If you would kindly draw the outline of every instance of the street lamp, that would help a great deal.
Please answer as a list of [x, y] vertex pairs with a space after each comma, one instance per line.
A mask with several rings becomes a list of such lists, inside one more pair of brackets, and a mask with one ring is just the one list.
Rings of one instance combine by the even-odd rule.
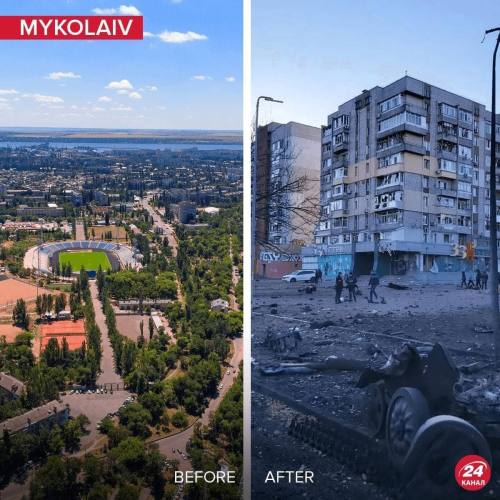
[[493, 55], [492, 66], [492, 98], [491, 121], [491, 148], [490, 152], [491, 156], [490, 169], [490, 252], [491, 288], [490, 286], [493, 325], [493, 329], [495, 337], [495, 359], [497, 367], [500, 365], [500, 316], [498, 296], [498, 260], [497, 237], [496, 208], [496, 58], [498, 49], [500, 42], [500, 27], [486, 30], [485, 35], [494, 32], [499, 32], [497, 38]]
[[283, 103], [283, 101], [267, 96], [259, 96], [256, 103], [255, 126], [254, 155], [254, 160], [252, 163], [252, 206], [251, 210], [252, 224], [252, 253], [251, 257], [252, 275], [252, 282], [254, 282], [256, 270], [256, 199], [257, 181], [256, 183], [258, 156], [258, 138], [259, 108], [261, 100], [277, 103]]

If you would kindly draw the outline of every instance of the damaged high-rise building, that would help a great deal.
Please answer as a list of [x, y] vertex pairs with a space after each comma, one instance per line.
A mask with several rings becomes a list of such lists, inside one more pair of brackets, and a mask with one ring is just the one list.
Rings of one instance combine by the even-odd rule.
[[[455, 271], [488, 265], [488, 243], [490, 224], [489, 201], [489, 179], [491, 136], [490, 124], [491, 114], [484, 105], [413, 78], [406, 76], [384, 87], [375, 87], [340, 105], [337, 111], [328, 116], [327, 125], [322, 128], [321, 183], [321, 219], [315, 231], [315, 244], [303, 250], [303, 267], [320, 267], [325, 278], [331, 278], [336, 272], [354, 269], [357, 274], [368, 274], [374, 267], [374, 257], [377, 261], [377, 272], [381, 274], [399, 274], [423, 271]], [[468, 243], [474, 243], [475, 260], [471, 262], [453, 254]]]

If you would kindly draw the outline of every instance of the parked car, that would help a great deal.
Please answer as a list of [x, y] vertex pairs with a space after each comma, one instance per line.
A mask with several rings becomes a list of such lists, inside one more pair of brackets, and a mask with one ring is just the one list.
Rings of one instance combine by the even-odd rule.
[[316, 274], [315, 270], [300, 270], [284, 275], [282, 278], [282, 280], [293, 283], [294, 282], [302, 281], [305, 282], [316, 282]]

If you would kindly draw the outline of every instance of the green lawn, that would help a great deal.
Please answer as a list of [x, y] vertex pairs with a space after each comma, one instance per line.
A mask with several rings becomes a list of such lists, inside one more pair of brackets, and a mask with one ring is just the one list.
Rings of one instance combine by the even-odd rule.
[[104, 271], [111, 269], [111, 264], [105, 252], [99, 251], [94, 251], [92, 252], [63, 252], [59, 253], [59, 265], [70, 263], [72, 267], [73, 272], [78, 272], [83, 267], [89, 271], [97, 271], [100, 265]]

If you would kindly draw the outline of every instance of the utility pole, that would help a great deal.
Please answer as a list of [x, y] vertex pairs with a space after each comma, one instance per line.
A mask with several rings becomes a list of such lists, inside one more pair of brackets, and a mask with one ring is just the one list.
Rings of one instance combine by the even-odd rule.
[[491, 140], [490, 185], [490, 257], [491, 285], [490, 290], [491, 296], [492, 318], [492, 324], [495, 340], [495, 359], [496, 367], [500, 368], [500, 316], [498, 290], [498, 259], [497, 236], [496, 205], [496, 58], [498, 49], [500, 42], [500, 27], [486, 30], [485, 35], [494, 32], [498, 32], [497, 38], [493, 55], [492, 66], [492, 95], [491, 118]]
[[257, 178], [256, 180], [257, 172], [257, 168], [259, 160], [258, 145], [259, 112], [260, 100], [277, 103], [283, 103], [283, 101], [274, 99], [274, 98], [267, 96], [259, 96], [256, 103], [255, 126], [254, 155], [252, 165], [252, 204], [251, 208], [252, 230], [251, 264], [252, 270], [252, 283], [254, 282], [256, 271], [257, 263], [256, 248], [257, 250], [256, 231], [256, 222]]

